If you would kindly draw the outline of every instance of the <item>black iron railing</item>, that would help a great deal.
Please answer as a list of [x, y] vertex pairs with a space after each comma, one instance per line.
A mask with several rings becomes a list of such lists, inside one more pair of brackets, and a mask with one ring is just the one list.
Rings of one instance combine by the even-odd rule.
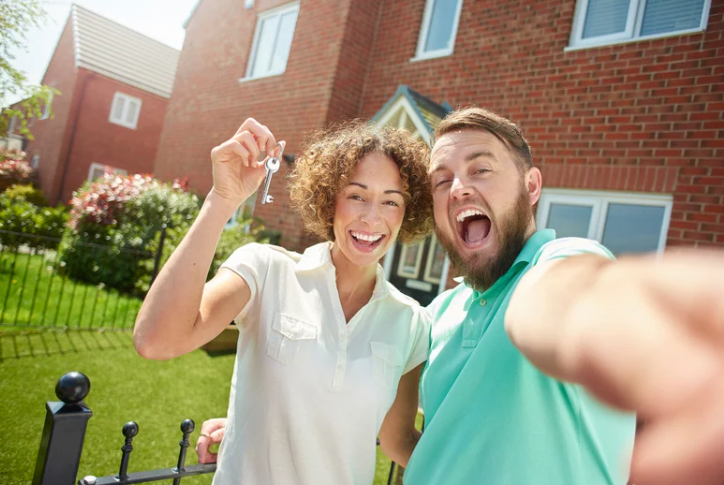
[[[186, 465], [186, 455], [190, 444], [188, 439], [195, 428], [194, 420], [186, 419], [180, 425], [182, 437], [179, 443], [180, 448], [176, 465], [169, 468], [129, 473], [128, 469], [133, 448], [133, 441], [139, 432], [138, 424], [132, 421], [125, 424], [122, 430], [124, 440], [118, 474], [100, 477], [86, 476], [76, 482], [87, 425], [93, 413], [84, 402], [90, 390], [91, 382], [83, 373], [71, 372], [61, 377], [56, 386], [55, 392], [60, 402], [46, 402], [46, 417], [32, 485], [68, 485], [76, 483], [80, 485], [127, 485], [153, 482], [172, 479], [174, 485], [179, 485], [182, 478], [216, 472], [216, 464]], [[396, 465], [393, 461], [386, 484], [391, 485], [395, 476]]]

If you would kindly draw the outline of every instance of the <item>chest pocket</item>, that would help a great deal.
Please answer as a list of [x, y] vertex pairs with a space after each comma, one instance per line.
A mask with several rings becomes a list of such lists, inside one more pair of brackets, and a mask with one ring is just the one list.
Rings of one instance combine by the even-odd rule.
[[403, 361], [402, 350], [396, 347], [382, 342], [370, 341], [372, 357], [372, 368], [374, 380], [385, 388], [390, 389], [394, 388], [397, 384], [402, 373]]
[[267, 354], [282, 364], [287, 365], [300, 361], [306, 353], [310, 352], [317, 336], [317, 327], [294, 317], [281, 313], [277, 313], [272, 324], [272, 328], [267, 347]]

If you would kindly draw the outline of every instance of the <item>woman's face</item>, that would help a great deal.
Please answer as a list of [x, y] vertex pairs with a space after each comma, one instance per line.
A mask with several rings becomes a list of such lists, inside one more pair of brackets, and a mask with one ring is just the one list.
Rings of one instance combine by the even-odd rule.
[[377, 263], [392, 246], [399, 232], [405, 213], [405, 206], [402, 183], [398, 166], [389, 156], [379, 153], [369, 153], [361, 158], [357, 164], [348, 186], [336, 196], [333, 228], [335, 237], [335, 244], [349, 262], [359, 266], [365, 266]]

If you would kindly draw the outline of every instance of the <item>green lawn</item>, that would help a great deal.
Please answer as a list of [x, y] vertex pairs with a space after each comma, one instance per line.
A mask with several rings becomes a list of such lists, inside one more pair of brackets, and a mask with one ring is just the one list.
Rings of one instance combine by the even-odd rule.
[[131, 328], [140, 307], [141, 300], [98, 286], [73, 282], [69, 279], [61, 277], [56, 267], [55, 253], [49, 252], [47, 256], [16, 253], [9, 250], [0, 253], [0, 324], [14, 326], [30, 325], [79, 327], [88, 328]]
[[[55, 400], [54, 389], [57, 379], [64, 373], [75, 370], [85, 373], [91, 379], [92, 387], [86, 402], [95, 415], [89, 421], [79, 477], [90, 474], [98, 476], [117, 474], [123, 440], [121, 430], [125, 421], [136, 420], [141, 431], [134, 441], [129, 471], [137, 471], [175, 466], [181, 436], [179, 425], [184, 418], [194, 419], [198, 427], [189, 440], [195, 445], [201, 423], [205, 418], [226, 415], [234, 355], [211, 357], [201, 350], [170, 361], [149, 361], [138, 357], [132, 347], [130, 332], [71, 331], [65, 332], [46, 331], [20, 334], [0, 334], [0, 394], [3, 398], [0, 414], [4, 438], [0, 440], [0, 482], [4, 485], [29, 485], [32, 479], [45, 415], [45, 401]], [[378, 452], [378, 464], [375, 485], [387, 484], [389, 461]], [[210, 484], [211, 476], [185, 478], [182, 483], [193, 484]], [[196, 463], [195, 454], [190, 450], [188, 463]]]

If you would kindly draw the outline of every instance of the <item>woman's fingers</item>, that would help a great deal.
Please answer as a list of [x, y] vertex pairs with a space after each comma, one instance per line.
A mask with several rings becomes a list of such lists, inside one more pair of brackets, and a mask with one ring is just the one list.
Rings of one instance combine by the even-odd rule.
[[213, 161], [222, 162], [227, 162], [238, 157], [243, 165], [247, 165], [248, 166], [250, 158], [250, 152], [240, 143], [234, 139], [230, 139], [213, 149], [211, 156]]
[[240, 133], [235, 135], [233, 139], [244, 146], [245, 149], [249, 152], [249, 156], [248, 161], [244, 166], [251, 167], [258, 160], [261, 150], [256, 140], [252, 134], [248, 131], [244, 131]]
[[245, 131], [247, 131], [251, 133], [255, 139], [258, 147], [260, 151], [266, 151], [267, 154], [270, 154], [277, 144], [274, 136], [269, 128], [252, 118], [247, 118], [237, 131], [235, 135], [239, 135]]

